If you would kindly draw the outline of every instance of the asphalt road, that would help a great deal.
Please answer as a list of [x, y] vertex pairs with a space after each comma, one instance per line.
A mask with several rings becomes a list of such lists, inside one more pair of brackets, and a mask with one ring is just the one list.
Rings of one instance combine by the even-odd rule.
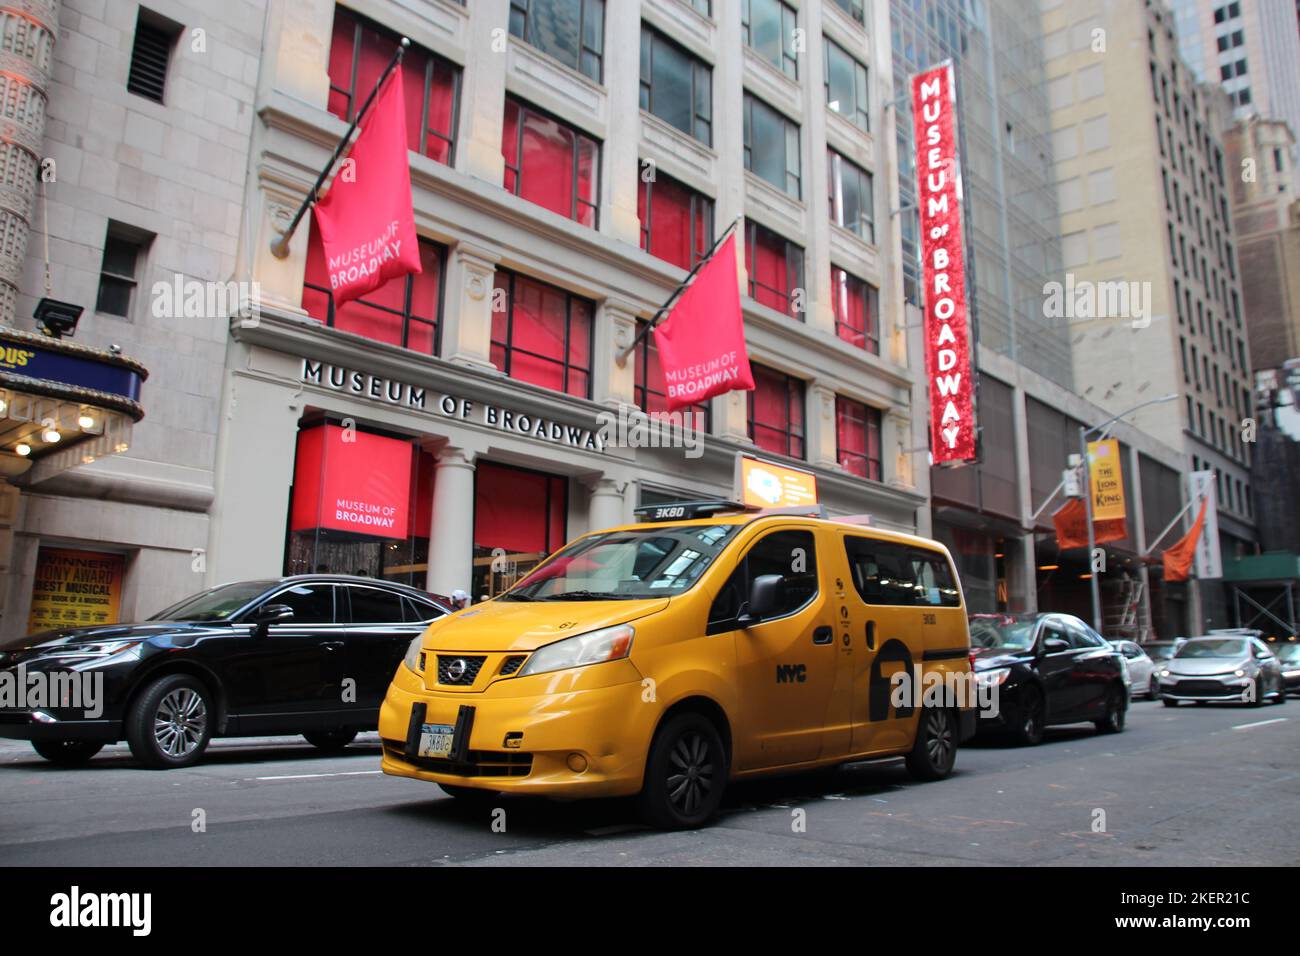
[[707, 830], [667, 835], [642, 828], [626, 800], [563, 804], [534, 799], [500, 798], [495, 829], [492, 808], [466, 809], [432, 785], [380, 775], [376, 735], [365, 735], [340, 756], [321, 756], [297, 737], [215, 742], [204, 762], [189, 770], [160, 772], [137, 769], [124, 745], [107, 748], [85, 769], [63, 770], [44, 762], [24, 743], [0, 740], [0, 865], [679, 865], [1191, 865], [1300, 863], [1300, 831], [1285, 822], [1300, 798], [1300, 700], [1282, 707], [1166, 707], [1137, 700], [1130, 709], [1128, 729], [1119, 736], [1097, 735], [1090, 726], [1053, 729], [1036, 749], [979, 741], [961, 750], [953, 777], [930, 785], [911, 782], [900, 761], [853, 765], [833, 774], [792, 776], [732, 786], [719, 821]]

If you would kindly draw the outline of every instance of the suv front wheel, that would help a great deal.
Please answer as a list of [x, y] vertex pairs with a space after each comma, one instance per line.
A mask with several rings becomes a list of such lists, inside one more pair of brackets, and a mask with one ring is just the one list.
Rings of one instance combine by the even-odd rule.
[[181, 673], [160, 678], [144, 688], [130, 706], [125, 723], [126, 734], [133, 756], [145, 766], [157, 769], [173, 769], [192, 765], [200, 759], [211, 737], [213, 710], [207, 688], [196, 678]]

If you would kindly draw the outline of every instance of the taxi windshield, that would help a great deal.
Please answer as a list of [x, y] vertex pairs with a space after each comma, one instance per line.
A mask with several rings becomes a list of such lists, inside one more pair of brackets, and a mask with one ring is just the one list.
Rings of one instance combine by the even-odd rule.
[[522, 601], [627, 600], [671, 596], [684, 592], [694, 584], [735, 534], [739, 525], [696, 525], [690, 526], [651, 527], [601, 533], [579, 539], [523, 579], [500, 599]]

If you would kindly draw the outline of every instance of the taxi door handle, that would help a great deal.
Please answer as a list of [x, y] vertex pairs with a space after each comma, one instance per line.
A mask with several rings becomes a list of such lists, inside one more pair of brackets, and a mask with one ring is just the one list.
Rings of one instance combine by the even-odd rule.
[[816, 629], [813, 634], [813, 643], [820, 645], [831, 644], [833, 641], [833, 629], [829, 626], [821, 626]]
[[876, 629], [876, 622], [873, 620], [868, 620], [866, 624], [865, 633], [866, 645], [869, 650], [874, 650], [876, 643], [875, 631]]

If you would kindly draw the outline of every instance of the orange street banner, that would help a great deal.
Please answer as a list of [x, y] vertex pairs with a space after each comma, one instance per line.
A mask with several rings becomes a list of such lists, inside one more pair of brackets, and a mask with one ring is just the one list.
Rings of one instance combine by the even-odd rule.
[[1162, 556], [1163, 578], [1165, 582], [1186, 581], [1197, 551], [1197, 546], [1205, 521], [1210, 498], [1203, 497], [1198, 515], [1188, 533], [1167, 549]]
[[[1061, 550], [1087, 547], [1087, 523], [1085, 502], [1079, 498], [1072, 498], [1053, 514], [1053, 521], [1057, 536], [1058, 546]], [[1101, 544], [1124, 539], [1127, 535], [1126, 522], [1124, 518], [1116, 520], [1094, 521], [1094, 544]]]
[[1114, 520], [1122, 520], [1126, 517], [1124, 489], [1119, 443], [1115, 438], [1088, 443], [1089, 489], [1092, 496], [1094, 521], [1100, 522]]
[[742, 455], [739, 458], [737, 479], [740, 499], [745, 505], [763, 508], [774, 507], [811, 505], [818, 503], [816, 476], [810, 473]]
[[90, 626], [117, 623], [119, 618], [124, 562], [123, 555], [101, 552], [41, 547], [39, 550], [27, 634], [59, 627]]

